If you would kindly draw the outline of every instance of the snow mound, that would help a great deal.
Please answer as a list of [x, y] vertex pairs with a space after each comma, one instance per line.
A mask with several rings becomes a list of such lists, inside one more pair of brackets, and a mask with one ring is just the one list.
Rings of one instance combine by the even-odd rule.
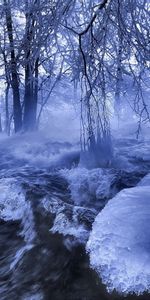
[[139, 186], [134, 188], [126, 189], [117, 194], [117, 196], [110, 200], [103, 210], [98, 215], [95, 220], [91, 234], [87, 244], [87, 250], [90, 256], [90, 263], [92, 268], [94, 268], [102, 279], [103, 283], [106, 284], [108, 291], [111, 292], [115, 289], [117, 292], [125, 294], [131, 293], [135, 293], [139, 295], [146, 291], [150, 292], [150, 211], [150, 186]]

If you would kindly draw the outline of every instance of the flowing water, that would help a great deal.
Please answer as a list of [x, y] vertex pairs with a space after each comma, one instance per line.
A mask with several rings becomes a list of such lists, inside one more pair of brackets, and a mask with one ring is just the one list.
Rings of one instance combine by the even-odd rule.
[[[106, 169], [102, 174], [98, 173], [86, 173], [87, 176], [92, 176], [92, 183], [95, 179], [94, 185], [90, 186], [88, 177], [88, 188], [91, 188], [87, 195], [87, 182], [85, 177], [85, 169], [80, 170], [80, 174], [84, 171], [84, 175], [73, 174], [71, 183], [68, 179], [71, 171], [70, 167], [77, 164], [79, 157], [78, 150], [72, 150], [70, 144], [60, 145], [53, 144], [51, 155], [45, 155], [46, 159], [43, 156], [43, 149], [40, 154], [31, 147], [24, 143], [18, 147], [18, 139], [1, 143], [0, 152], [0, 270], [0, 300], [32, 300], [86, 300], [125, 299], [125, 298], [114, 293], [109, 295], [96, 274], [89, 266], [89, 259], [85, 250], [85, 244], [88, 238], [91, 227], [95, 217], [108, 200], [118, 191], [127, 186], [134, 186], [146, 173], [145, 169], [139, 172], [139, 170], [130, 172], [109, 170], [108, 175]], [[104, 196], [105, 191], [99, 191], [96, 185], [97, 175], [103, 178], [109, 177], [110, 184], [109, 185], [110, 191]], [[150, 299], [149, 295], [145, 295], [140, 297], [131, 296], [132, 299]], [[95, 201], [95, 194], [99, 197], [103, 201]], [[85, 196], [90, 199], [83, 206]], [[80, 201], [75, 202], [75, 198], [79, 198], [79, 193], [81, 197]], [[60, 156], [60, 149], [65, 148], [67, 152], [62, 151]], [[60, 171], [64, 166], [67, 170]], [[49, 143], [46, 148], [50, 148]], [[127, 299], [131, 299], [128, 295]], [[74, 194], [71, 188], [74, 189]]]

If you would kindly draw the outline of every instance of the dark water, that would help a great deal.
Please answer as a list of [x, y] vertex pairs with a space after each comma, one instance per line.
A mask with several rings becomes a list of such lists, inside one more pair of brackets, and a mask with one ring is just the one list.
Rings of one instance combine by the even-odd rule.
[[[89, 259], [85, 251], [85, 245], [75, 241], [73, 237], [64, 236], [60, 234], [50, 232], [55, 217], [55, 213], [50, 213], [43, 209], [41, 202], [44, 196], [48, 196], [50, 202], [53, 195], [66, 204], [68, 208], [67, 213], [71, 214], [71, 208], [73, 205], [68, 188], [67, 182], [60, 176], [56, 170], [42, 169], [31, 166], [25, 166], [24, 160], [17, 160], [6, 152], [1, 150], [1, 154], [0, 175], [1, 181], [6, 178], [16, 178], [18, 182], [22, 187], [25, 193], [26, 201], [30, 201], [34, 222], [34, 227], [35, 235], [32, 244], [32, 248], [30, 248], [21, 255], [14, 267], [10, 268], [18, 251], [26, 246], [26, 241], [20, 234], [22, 230], [22, 225], [21, 221], [12, 220], [6, 221], [0, 218], [0, 300], [27, 300], [29, 299], [38, 300], [42, 299], [47, 300], [102, 300], [141, 299], [143, 300], [150, 299], [150, 295], [122, 297], [116, 294], [109, 295], [96, 274], [89, 266]], [[122, 172], [118, 175], [116, 186], [118, 190], [128, 186], [134, 186], [145, 174], [144, 172], [130, 174]], [[94, 216], [87, 217], [85, 216], [87, 228], [90, 227]]]

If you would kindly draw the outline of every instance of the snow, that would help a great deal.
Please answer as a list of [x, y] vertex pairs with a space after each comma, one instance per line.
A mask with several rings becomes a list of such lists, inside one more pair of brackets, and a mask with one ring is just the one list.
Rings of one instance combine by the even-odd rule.
[[132, 293], [142, 294], [145, 291], [150, 292], [150, 211], [150, 186], [143, 185], [133, 188], [123, 190], [110, 200], [103, 210], [99, 213], [94, 222], [92, 231], [89, 238], [86, 249], [90, 256], [90, 261], [91, 267], [97, 271], [103, 282], [107, 287], [108, 291], [111, 292], [115, 289], [117, 292], [125, 294]]

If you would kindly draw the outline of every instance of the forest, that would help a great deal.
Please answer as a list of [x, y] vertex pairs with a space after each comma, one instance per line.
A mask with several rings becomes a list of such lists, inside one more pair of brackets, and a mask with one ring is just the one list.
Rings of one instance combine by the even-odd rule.
[[150, 230], [148, 225], [150, 220], [150, 149], [150, 0], [0, 0], [0, 238], [1, 242], [0, 257], [0, 300], [7, 300], [138, 300], [150, 300]]

